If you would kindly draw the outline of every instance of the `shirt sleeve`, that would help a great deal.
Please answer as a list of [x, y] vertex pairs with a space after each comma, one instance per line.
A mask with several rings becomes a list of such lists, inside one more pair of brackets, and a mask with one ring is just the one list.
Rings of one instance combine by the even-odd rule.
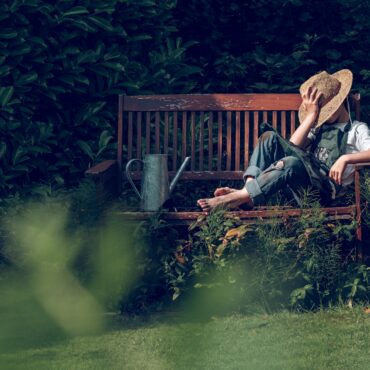
[[370, 150], [370, 132], [369, 128], [366, 123], [361, 122], [357, 127], [356, 130], [356, 149], [360, 152]]

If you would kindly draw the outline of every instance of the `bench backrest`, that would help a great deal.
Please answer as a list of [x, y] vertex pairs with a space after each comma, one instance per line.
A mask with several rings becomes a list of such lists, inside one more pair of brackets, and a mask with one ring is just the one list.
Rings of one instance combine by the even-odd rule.
[[[289, 138], [298, 125], [298, 110], [301, 103], [300, 94], [187, 94], [183, 95], [119, 96], [118, 133], [118, 151], [117, 155], [119, 172], [122, 173], [122, 164], [133, 158], [143, 158], [146, 153], [161, 153], [168, 154], [170, 175], [177, 170], [186, 156], [191, 156], [191, 164], [181, 177], [184, 179], [200, 180], [215, 179], [241, 179], [243, 171], [248, 165], [250, 155], [258, 140], [258, 127], [261, 122], [269, 122], [284, 138]], [[360, 94], [352, 94], [351, 99], [357, 120], [359, 119], [360, 107]], [[133, 172], [133, 178], [140, 177], [140, 171]]]

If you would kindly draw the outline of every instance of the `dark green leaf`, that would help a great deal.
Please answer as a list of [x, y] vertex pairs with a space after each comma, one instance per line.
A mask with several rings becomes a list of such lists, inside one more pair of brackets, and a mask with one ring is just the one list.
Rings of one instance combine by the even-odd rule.
[[123, 82], [118, 85], [120, 86], [133, 89], [138, 90], [141, 88], [136, 84], [132, 82]]
[[0, 30], [0, 39], [11, 39], [17, 37], [18, 33], [14, 30], [10, 29], [4, 29]]
[[103, 66], [117, 71], [119, 72], [123, 72], [125, 71], [125, 67], [122, 64], [118, 63], [105, 62], [101, 64], [103, 65]]
[[104, 67], [97, 65], [98, 66], [90, 65], [89, 64], [88, 69], [89, 69], [97, 74], [107, 78], [109, 78], [109, 72]]
[[109, 131], [105, 130], [101, 133], [99, 140], [99, 148], [103, 148], [107, 146], [110, 141], [113, 137], [110, 135]]
[[90, 81], [89, 80], [86, 76], [81, 75], [78, 75], [74, 76], [74, 79], [79, 82], [86, 85], [89, 85]]
[[110, 22], [103, 18], [94, 16], [90, 16], [88, 17], [89, 21], [106, 31], [111, 32], [115, 29], [114, 28], [111, 24]]
[[36, 72], [31, 72], [31, 73], [23, 75], [17, 80], [17, 84], [20, 85], [24, 85], [29, 84], [37, 80], [38, 76]]
[[71, 86], [74, 86], [74, 76], [70, 75], [63, 75], [65, 76], [61, 76], [60, 75], [59, 80]]
[[16, 164], [24, 161], [30, 158], [27, 156], [25, 156], [26, 152], [22, 147], [18, 147], [13, 156], [13, 162], [12, 160], [13, 165], [17, 165]]
[[97, 102], [99, 103], [95, 103], [95, 104], [92, 108], [91, 113], [94, 114], [98, 113], [99, 111], [103, 109], [103, 108], [106, 104], [106, 102]]
[[87, 142], [79, 140], [77, 142], [78, 145], [81, 149], [89, 158], [93, 160], [94, 159], [94, 155], [90, 146]]
[[7, 146], [5, 142], [1, 142], [0, 145], [0, 159], [4, 157], [5, 153], [6, 155]]
[[10, 55], [15, 56], [19, 56], [30, 53], [31, 49], [31, 46], [27, 45], [24, 45], [20, 47], [12, 50], [10, 53]]
[[14, 91], [14, 87], [13, 86], [10, 86], [6, 87], [0, 87], [0, 105], [3, 107], [5, 107], [8, 103], [13, 95]]
[[62, 16], [65, 17], [75, 16], [78, 15], [89, 14], [89, 10], [84, 7], [80, 6], [76, 6], [63, 13]]
[[87, 63], [95, 63], [97, 59], [97, 56], [95, 52], [91, 50], [87, 50], [87, 51], [78, 55], [77, 62], [78, 64]]
[[71, 19], [73, 25], [82, 30], [88, 32], [96, 32], [97, 30], [96, 28], [91, 26], [86, 22], [82, 20], [78, 19], [78, 20]]
[[0, 76], [3, 77], [7, 76], [10, 72], [10, 67], [8, 66], [4, 66], [0, 67]]
[[18, 164], [19, 165], [13, 166], [12, 170], [14, 171], [21, 172], [27, 172], [31, 169], [27, 166]]
[[152, 39], [152, 36], [144, 34], [140, 35], [139, 35], [131, 37], [130, 38], [128, 41], [130, 42], [141, 41], [148, 40]]

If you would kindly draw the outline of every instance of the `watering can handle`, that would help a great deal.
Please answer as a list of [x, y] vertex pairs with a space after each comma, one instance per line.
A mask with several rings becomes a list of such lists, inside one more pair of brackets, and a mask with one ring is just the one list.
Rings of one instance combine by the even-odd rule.
[[138, 159], [131, 159], [126, 165], [126, 175], [129, 181], [136, 193], [139, 197], [141, 200], [142, 198], [142, 196], [135, 185], [131, 177], [130, 173], [129, 168], [133, 162], [138, 161], [142, 163], [145, 163], [142, 160]]

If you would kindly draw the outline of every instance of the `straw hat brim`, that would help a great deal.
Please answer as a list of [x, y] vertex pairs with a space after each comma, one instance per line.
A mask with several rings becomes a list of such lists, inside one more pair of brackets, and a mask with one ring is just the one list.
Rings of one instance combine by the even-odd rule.
[[[321, 108], [317, 120], [316, 128], [321, 126], [324, 123], [337, 111], [348, 95], [351, 89], [353, 80], [353, 75], [351, 71], [347, 69], [344, 69], [330, 75], [341, 82], [340, 89], [337, 95]], [[311, 85], [316, 76], [315, 74], [303, 84], [300, 88], [301, 94], [308, 89]], [[302, 103], [298, 113], [299, 117], [299, 121], [302, 122], [307, 117], [307, 113]]]

